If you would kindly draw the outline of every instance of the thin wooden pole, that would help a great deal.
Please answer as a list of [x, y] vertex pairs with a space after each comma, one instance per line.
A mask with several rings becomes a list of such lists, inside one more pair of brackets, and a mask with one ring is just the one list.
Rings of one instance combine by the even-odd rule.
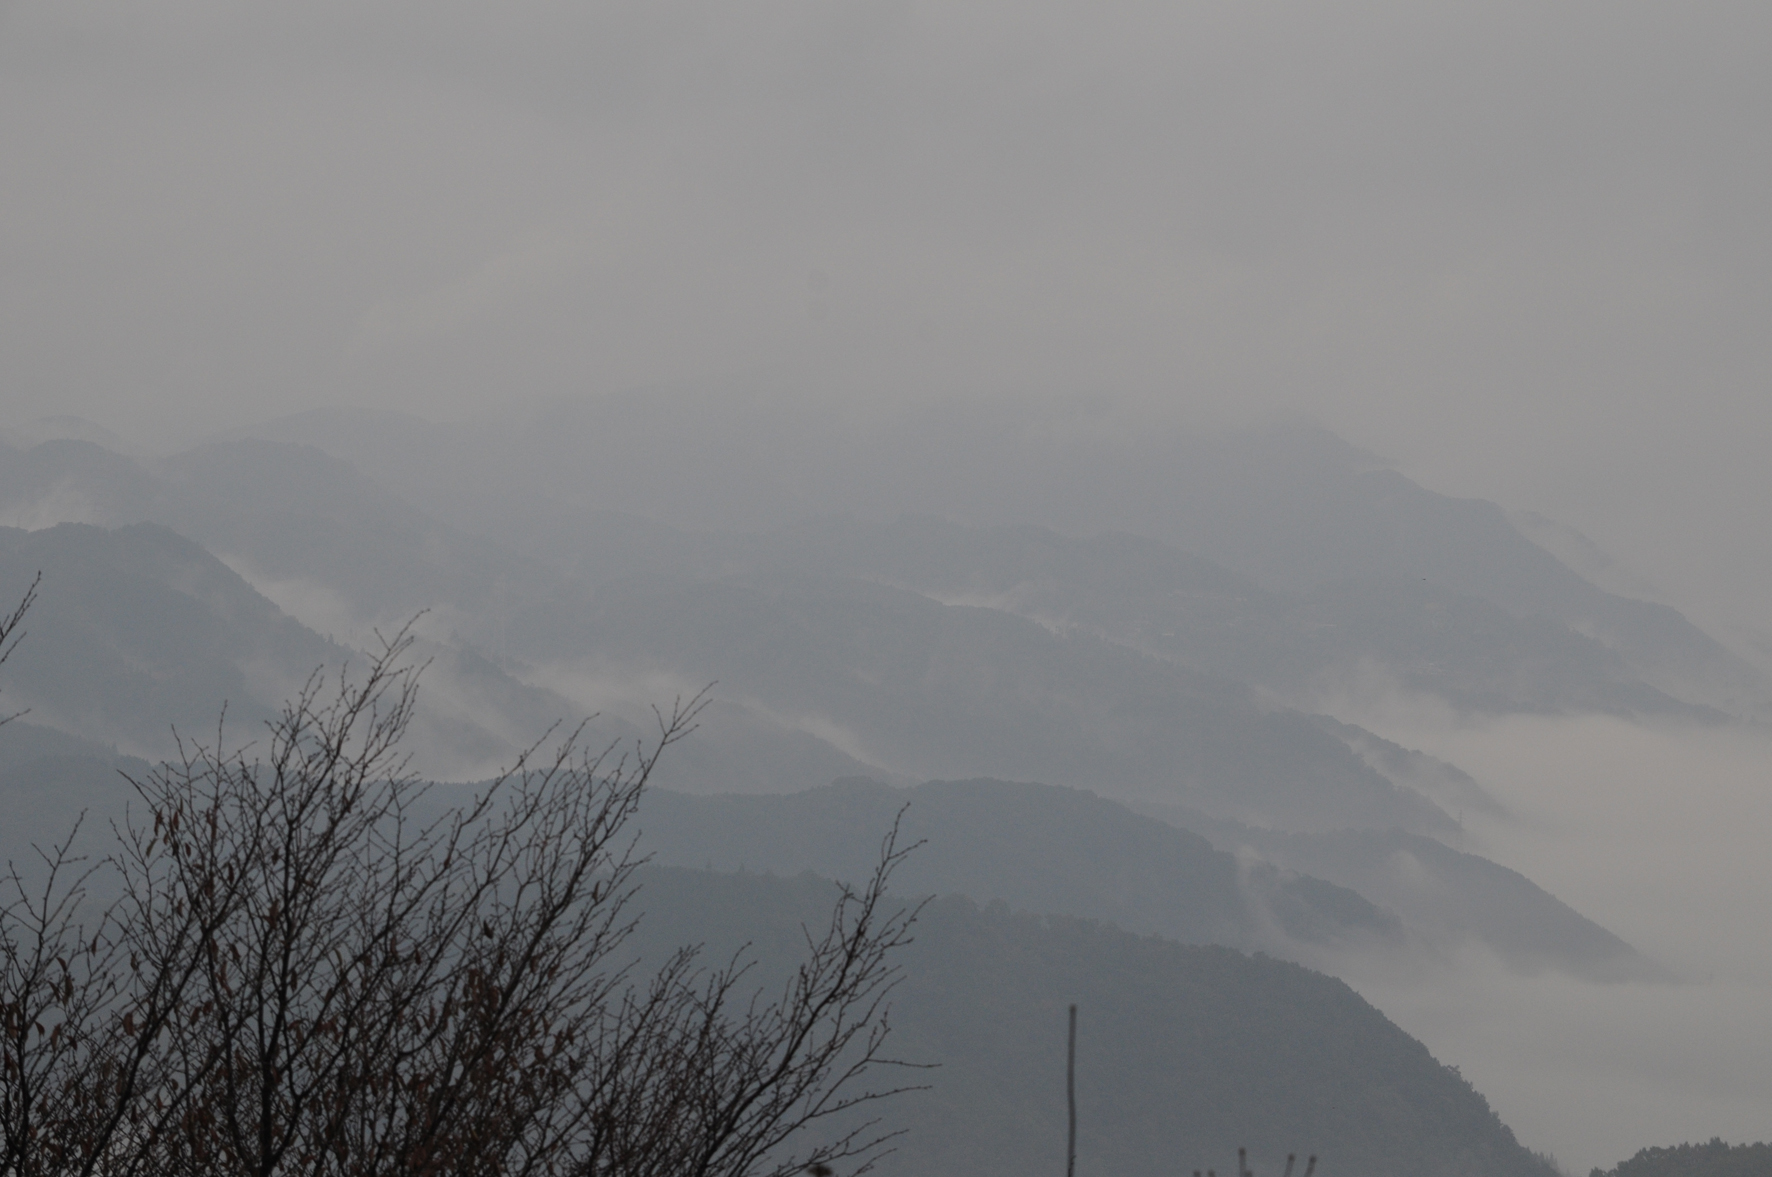
[[1077, 1024], [1077, 1005], [1073, 1003], [1069, 1008], [1069, 1026], [1067, 1060], [1067, 1083], [1068, 1137], [1066, 1177], [1075, 1177], [1077, 1119], [1075, 1093], [1075, 1067]]

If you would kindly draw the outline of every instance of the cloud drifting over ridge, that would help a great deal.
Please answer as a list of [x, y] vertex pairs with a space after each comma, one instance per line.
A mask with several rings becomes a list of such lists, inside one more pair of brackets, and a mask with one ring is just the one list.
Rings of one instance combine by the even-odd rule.
[[[450, 417], [506, 412], [512, 401], [665, 383], [775, 382], [833, 402], [1110, 394], [1143, 415], [1211, 421], [1313, 416], [1435, 488], [1496, 498], [1576, 524], [1701, 619], [1771, 627], [1772, 534], [1765, 530], [1772, 237], [1765, 232], [1772, 7], [1744, 2], [1257, 3], [1205, 5], [809, 0], [474, 4], [453, 0], [250, 7], [199, 0], [12, 0], [0, 12], [0, 425], [71, 411], [164, 443], [316, 404], [349, 402]], [[1724, 1073], [1766, 1091], [1730, 1032], [1768, 974], [1730, 935], [1747, 882], [1727, 872], [1772, 817], [1745, 819], [1759, 746], [1639, 745], [1585, 721], [1577, 726], [1410, 738], [1494, 784], [1536, 782], [1509, 804], [1564, 826], [1497, 836], [1496, 854], [1636, 943], [1720, 974], [1714, 1017], [1668, 990], [1664, 1040], [1723, 1050]], [[1497, 998], [1490, 1029], [1529, 1007], [1518, 1037], [1434, 1028], [1457, 1011], [1383, 1003], [1469, 1071], [1535, 1145], [1564, 1129], [1533, 1120], [1536, 1094], [1572, 1086], [1544, 1057], [1541, 1089], [1500, 1079], [1503, 1054], [1567, 1010], [1584, 1050], [1655, 1009], [1647, 989], [1593, 996], [1550, 981]], [[1615, 1104], [1641, 1116], [1693, 1077], [1675, 1067]], [[1576, 1156], [1606, 1164], [1597, 1117], [1570, 1131]], [[1634, 746], [1641, 763], [1611, 764], [1596, 752]]]
[[11, 4], [0, 18], [0, 142], [13, 165], [0, 182], [0, 324], [13, 365], [5, 396], [16, 416], [70, 409], [137, 429], [225, 423], [342, 399], [460, 415], [523, 396], [767, 371], [838, 397], [1028, 388], [1117, 393], [1165, 414], [1314, 416], [1447, 489], [1509, 498], [1579, 524], [1697, 605], [1757, 617], [1741, 568], [1772, 567], [1772, 547], [1714, 557], [1763, 486], [1753, 460], [1772, 420], [1761, 396], [1772, 362], [1759, 321], [1772, 274], [1760, 203], [1772, 166], [1760, 127], [1772, 94], [1756, 53], [1772, 29], [1764, 6], [1728, 3], [1110, 5], [782, 1], [732, 9], [698, 0], [652, 5], [329, 3], [273, 10], [190, 2], [144, 8], [97, 1]]
[[1505, 821], [1469, 820], [1483, 853], [1524, 872], [1571, 905], [1675, 969], [1684, 980], [1676, 984], [1590, 984], [1554, 974], [1521, 977], [1473, 950], [1429, 974], [1409, 974], [1350, 961], [1345, 979], [1441, 1057], [1459, 1066], [1527, 1145], [1553, 1151], [1570, 1173], [1610, 1167], [1642, 1147], [1721, 1137], [1734, 1141], [1761, 1140], [1772, 1087], [1772, 1035], [1762, 1014], [1772, 996], [1772, 893], [1760, 864], [1772, 814], [1763, 775], [1772, 747], [1763, 731], [1635, 724], [1606, 717], [1470, 720], [1393, 700], [1388, 707], [1359, 716], [1379, 732], [1467, 767], [1517, 818]]
[[1765, 83], [1753, 60], [1767, 17], [1748, 5], [1249, 6], [1201, 8], [779, 3], [726, 12], [713, 5], [322, 6], [252, 12], [218, 5], [23, 4], [7, 9], [0, 140], [16, 164], [0, 188], [10, 278], [0, 317], [16, 372], [5, 395], [20, 416], [66, 407], [130, 425], [228, 421], [342, 398], [454, 414], [525, 391], [591, 390], [768, 367], [845, 394], [1045, 384], [1119, 392], [1210, 414], [1310, 412], [1449, 488], [1499, 494], [1572, 519], [1615, 548], [1643, 546], [1671, 587], [1745, 608], [1718, 579], [1691, 571], [1728, 526], [1691, 528], [1758, 489], [1745, 465], [1767, 423], [1744, 391], [1763, 384], [1768, 358], [1751, 325], [1767, 290], [1754, 194], [1765, 189]]

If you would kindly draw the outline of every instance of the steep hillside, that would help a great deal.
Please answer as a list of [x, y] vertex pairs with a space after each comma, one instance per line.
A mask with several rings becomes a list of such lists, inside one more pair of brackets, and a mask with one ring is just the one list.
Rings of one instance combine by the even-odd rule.
[[[265, 721], [319, 669], [336, 672], [354, 653], [300, 625], [199, 545], [157, 524], [136, 524], [111, 530], [84, 524], [64, 524], [35, 531], [0, 529], [0, 583], [20, 592], [41, 572], [39, 598], [25, 622], [26, 636], [3, 669], [4, 697], [14, 708], [29, 708], [31, 721], [153, 759], [173, 754], [174, 733], [212, 743], [225, 705], [229, 741], [256, 740]], [[431, 774], [477, 776], [489, 772], [576, 709], [555, 695], [520, 683], [468, 648], [428, 644], [414, 652], [418, 660], [431, 660], [414, 732], [415, 767]]]
[[[1247, 1146], [1258, 1172], [1278, 1172], [1287, 1152], [1317, 1153], [1323, 1177], [1551, 1177], [1553, 1169], [1523, 1149], [1471, 1086], [1339, 981], [1296, 966], [1223, 948], [1186, 946], [1076, 919], [1015, 914], [955, 897], [934, 901], [923, 910], [892, 1007], [893, 1055], [939, 1067], [892, 1077], [930, 1084], [930, 1090], [900, 1097], [881, 1110], [908, 1133], [878, 1171], [888, 1174], [950, 1173], [1016, 1177], [1062, 1166], [1065, 1146], [1064, 1069], [1066, 1005], [1079, 1003], [1079, 1172], [1182, 1172], [1234, 1166], [1237, 1147]], [[655, 869], [645, 873], [637, 906], [645, 911], [636, 947], [651, 961], [681, 942], [702, 942], [713, 960], [749, 943], [761, 963], [760, 984], [780, 978], [803, 944], [801, 925], [821, 925], [829, 915], [830, 885], [810, 875], [792, 879]]]
[[1526, 973], [1555, 969], [1592, 981], [1667, 980], [1672, 976], [1667, 967], [1644, 956], [1618, 936], [1586, 918], [1520, 874], [1476, 854], [1456, 850], [1432, 838], [1396, 830], [1350, 830], [1309, 834], [1290, 834], [1213, 820], [1197, 813], [1147, 806], [1146, 811], [1204, 835], [1223, 850], [1256, 855], [1286, 870], [1308, 873], [1355, 891], [1397, 915], [1416, 943], [1446, 951], [1466, 942], [1480, 942], [1512, 968]]
[[1320, 428], [1271, 428], [1205, 437], [1159, 428], [1129, 431], [1081, 418], [938, 405], [868, 424], [848, 419], [834, 406], [809, 404], [756, 388], [652, 390], [624, 397], [561, 399], [518, 419], [447, 427], [389, 414], [319, 411], [263, 426], [261, 435], [305, 442], [382, 471], [392, 486], [466, 527], [498, 534], [519, 548], [526, 533], [550, 543], [557, 520], [590, 510], [624, 511], [687, 527], [758, 531], [847, 510], [876, 518], [910, 512], [988, 524], [1036, 524], [1074, 535], [1119, 530], [1179, 545], [1276, 591], [1303, 593], [1346, 579], [1395, 579], [1482, 600], [1517, 618], [1543, 617], [1595, 639], [1624, 658], [1633, 675], [1677, 699], [1739, 713], [1765, 705], [1772, 694], [1762, 676], [1669, 608], [1603, 592], [1521, 534], [1494, 503], [1440, 496]]
[[1002, 608], [1052, 624], [1079, 627], [1137, 648], [1302, 700], [1348, 676], [1382, 668], [1407, 689], [1437, 694], [1457, 706], [1486, 712], [1598, 710], [1617, 713], [1722, 718], [1642, 683], [1623, 655], [1588, 634], [1540, 614], [1517, 615], [1483, 598], [1380, 566], [1292, 591], [1269, 590], [1219, 564], [1153, 539], [1115, 533], [1070, 538], [1040, 527], [967, 527], [931, 518], [904, 518], [887, 524], [848, 517], [813, 521], [762, 536], [750, 551], [722, 553], [728, 567], [743, 561], [753, 574], [779, 579], [789, 571], [850, 576], [909, 587], [937, 598]]
[[1325, 962], [1344, 950], [1388, 955], [1439, 954], [1476, 942], [1522, 973], [1554, 970], [1597, 981], [1666, 977], [1665, 969], [1518, 874], [1479, 856], [1454, 850], [1431, 838], [1395, 830], [1285, 834], [1224, 822], [1172, 806], [1146, 805], [1141, 812], [1077, 789], [995, 780], [932, 782], [906, 789], [850, 779], [801, 793], [772, 796], [692, 796], [661, 790], [648, 795], [640, 814], [641, 846], [663, 864], [726, 870], [803, 871], [849, 880], [864, 877], [876, 859], [880, 838], [902, 811], [904, 838], [925, 843], [903, 869], [902, 884], [911, 890], [1005, 901], [1017, 909], [1107, 920], [1130, 931], [1274, 952], [1290, 959]]
[[605, 584], [587, 599], [513, 621], [507, 640], [518, 657], [550, 657], [597, 681], [718, 682], [720, 692], [830, 739], [858, 759], [903, 776], [922, 778], [988, 776], [1048, 780], [1119, 796], [1184, 801], [1225, 817], [1283, 828], [1330, 829], [1352, 825], [1451, 831], [1456, 823], [1422, 795], [1388, 781], [1307, 716], [1265, 705], [1250, 689], [1083, 633], [1055, 633], [1030, 620], [995, 609], [941, 604], [915, 592], [847, 579], [799, 580], [784, 588], [753, 587], [733, 581], [654, 577]]
[[1089, 917], [1190, 942], [1273, 948], [1290, 942], [1385, 941], [1399, 932], [1394, 918], [1350, 891], [1233, 857], [1198, 835], [1167, 826], [1080, 790], [989, 780], [929, 783], [903, 790], [858, 778], [793, 795], [697, 797], [660, 791], [646, 797], [639, 820], [642, 847], [661, 864], [796, 873], [805, 869], [831, 878], [864, 879], [876, 861], [881, 837], [903, 810], [902, 839], [924, 845], [904, 866], [899, 885], [911, 891], [1006, 901], [1018, 909]]
[[[1436, 693], [1457, 706], [1485, 711], [1581, 711], [1721, 718], [1693, 700], [1750, 708], [1747, 672], [1670, 610], [1605, 595], [1518, 534], [1497, 512], [1414, 491], [1364, 496], [1362, 458], [1320, 435], [1281, 433], [1225, 442], [1239, 462], [1210, 447], [1175, 476], [1193, 480], [1166, 522], [1243, 572], [1164, 542], [1153, 518], [1142, 535], [1100, 531], [1070, 537], [1037, 525], [971, 527], [924, 516], [883, 523], [864, 514], [807, 520], [761, 533], [685, 533], [636, 516], [571, 506], [552, 493], [508, 501], [510, 513], [475, 535], [395, 496], [400, 463], [364, 456], [362, 469], [309, 445], [245, 438], [203, 446], [146, 468], [85, 441], [53, 441], [22, 452], [0, 451], [0, 516], [31, 527], [61, 521], [164, 524], [204, 544], [322, 632], [361, 633], [432, 607], [455, 632], [502, 656], [510, 629], [531, 612], [576, 608], [590, 586], [637, 575], [758, 580], [777, 585], [836, 576], [908, 587], [940, 600], [987, 606], [1086, 631], [1305, 703], [1350, 675], [1381, 669], [1406, 689]], [[1234, 545], [1199, 520], [1213, 502], [1239, 527]], [[455, 454], [444, 465], [471, 470], [480, 458]], [[1273, 475], [1256, 493], [1250, 469]], [[1405, 506], [1423, 518], [1386, 521]], [[1300, 529], [1325, 549], [1301, 548]]]
[[224, 701], [238, 730], [251, 731], [318, 666], [339, 660], [345, 652], [290, 619], [199, 546], [162, 527], [145, 523], [113, 530], [66, 523], [34, 532], [0, 528], [0, 584], [20, 592], [41, 572], [40, 598], [27, 619], [27, 636], [5, 667], [7, 696], [18, 706], [30, 707], [33, 720], [84, 736], [162, 755], [170, 748], [172, 729], [210, 739]]

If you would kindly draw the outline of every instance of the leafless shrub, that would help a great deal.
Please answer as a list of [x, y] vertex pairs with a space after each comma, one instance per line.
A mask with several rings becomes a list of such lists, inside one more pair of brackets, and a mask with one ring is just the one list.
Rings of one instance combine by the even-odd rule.
[[805, 961], [776, 998], [750, 997], [742, 958], [708, 971], [686, 947], [646, 979], [615, 963], [632, 928], [637, 859], [627, 828], [662, 752], [692, 730], [706, 692], [661, 714], [651, 746], [587, 754], [574, 732], [545, 757], [534, 750], [465, 805], [444, 808], [408, 770], [401, 743], [413, 714], [418, 671], [403, 662], [413, 639], [402, 630], [355, 676], [313, 677], [270, 727], [261, 758], [225, 744], [181, 743], [180, 758], [132, 781], [138, 801], [104, 864], [119, 894], [86, 922], [88, 878], [65, 842], [45, 853], [46, 884], [10, 873], [11, 900], [0, 912], [0, 1176], [270, 1175], [777, 1175], [847, 1160], [863, 1172], [893, 1134], [857, 1111], [898, 1089], [873, 1085], [888, 1030], [886, 1002], [915, 913], [886, 906], [886, 883], [906, 852], [888, 835], [876, 874], [860, 891], [845, 887], [822, 934], [808, 934]]

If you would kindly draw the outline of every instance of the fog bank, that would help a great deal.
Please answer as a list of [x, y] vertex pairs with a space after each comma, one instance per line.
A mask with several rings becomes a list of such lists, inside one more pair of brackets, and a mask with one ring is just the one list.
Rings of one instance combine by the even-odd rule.
[[1475, 723], [1394, 701], [1359, 718], [1386, 736], [1464, 766], [1513, 813], [1511, 822], [1465, 816], [1482, 853], [1520, 871], [1687, 978], [1678, 984], [1586, 984], [1561, 975], [1521, 976], [1471, 952], [1427, 974], [1403, 976], [1350, 964], [1346, 979], [1395, 1020], [1470, 1078], [1529, 1147], [1551, 1151], [1571, 1173], [1610, 1167], [1643, 1147], [1722, 1137], [1736, 1142], [1765, 1139], [1772, 1095], [1772, 878], [1765, 870], [1765, 847], [1772, 838], [1772, 791], [1766, 788], [1772, 736], [1740, 729], [1652, 727], [1609, 718], [1515, 718]]

